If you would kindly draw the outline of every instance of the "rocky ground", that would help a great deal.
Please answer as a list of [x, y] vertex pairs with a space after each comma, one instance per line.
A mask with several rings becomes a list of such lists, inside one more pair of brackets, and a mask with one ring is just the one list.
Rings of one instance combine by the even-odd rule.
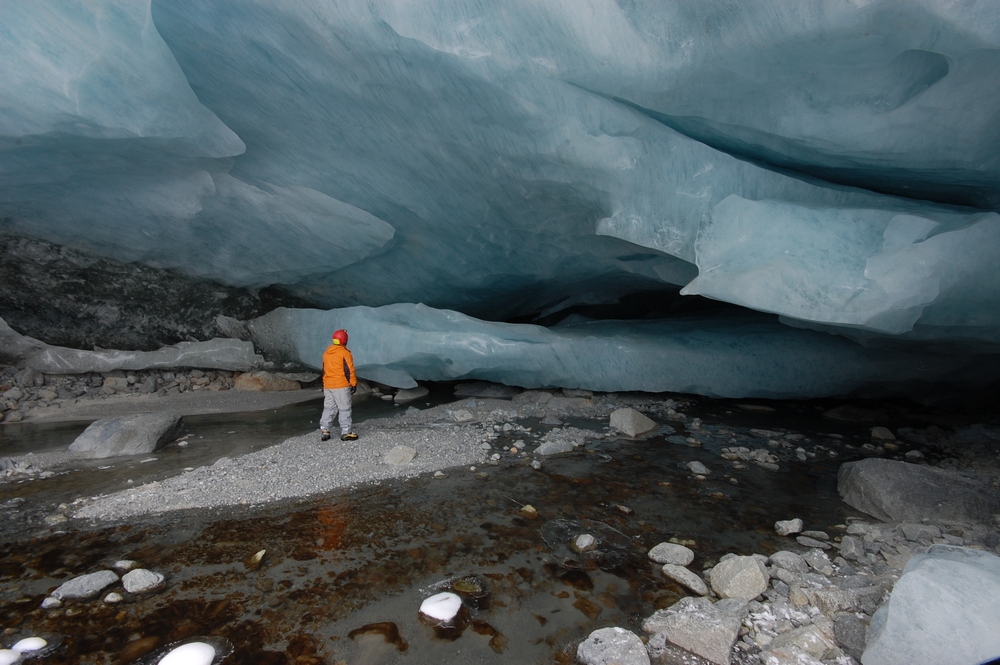
[[[1000, 436], [995, 425], [974, 424], [962, 427], [872, 428], [870, 440], [856, 447], [831, 435], [817, 439], [792, 430], [750, 430], [706, 424], [687, 414], [686, 402], [653, 395], [595, 395], [585, 391], [519, 391], [481, 384], [460, 401], [427, 409], [405, 408], [395, 417], [359, 423], [359, 442], [321, 442], [316, 434], [294, 437], [269, 448], [186, 471], [178, 476], [103, 496], [84, 497], [44, 517], [47, 529], [134, 519], [178, 509], [264, 504], [390, 478], [443, 471], [448, 468], [521, 463], [542, 467], [547, 456], [570, 451], [598, 438], [640, 436], [647, 430], [667, 437], [672, 443], [720, 451], [717, 465], [688, 464], [693, 481], [710, 477], [738, 484], [741, 471], [750, 465], [777, 472], [793, 461], [844, 456], [869, 456], [973, 474], [995, 485], [1000, 474]], [[642, 637], [620, 629], [604, 628], [579, 645], [578, 663], [734, 663], [780, 665], [850, 665], [861, 660], [875, 611], [887, 601], [910, 559], [932, 547], [958, 547], [985, 553], [1000, 553], [998, 523], [988, 520], [856, 520], [822, 531], [788, 518], [775, 526], [789, 540], [787, 549], [773, 554], [746, 552], [729, 554], [704, 571], [692, 571], [684, 542], [665, 543], [648, 554], [667, 576], [692, 592], [689, 597], [645, 619]], [[156, 406], [184, 411], [184, 407], [240, 410], [260, 403], [317, 397], [314, 390], [263, 393], [235, 390], [240, 377], [225, 372], [144, 372], [76, 377], [51, 377], [4, 370], [0, 375], [5, 421], [106, 415], [114, 415]], [[69, 463], [68, 459], [32, 460], [4, 458], [4, 472], [9, 480]], [[564, 424], [569, 417], [606, 421], [603, 429], [580, 429]], [[386, 389], [375, 388], [371, 398], [394, 399]], [[398, 393], [395, 399], [405, 401], [420, 393]], [[646, 416], [658, 421], [648, 428]]]

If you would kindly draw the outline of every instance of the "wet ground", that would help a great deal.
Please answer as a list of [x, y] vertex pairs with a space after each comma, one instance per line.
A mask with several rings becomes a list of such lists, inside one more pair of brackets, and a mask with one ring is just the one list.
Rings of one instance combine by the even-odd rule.
[[[53, 637], [60, 645], [45, 663], [135, 663], [166, 645], [199, 636], [223, 638], [235, 648], [225, 663], [571, 663], [574, 645], [598, 627], [617, 625], [639, 631], [642, 619], [686, 594], [645, 557], [655, 544], [674, 538], [695, 549], [694, 571], [711, 566], [724, 552], [768, 553], [795, 545], [773, 534], [775, 520], [801, 517], [809, 528], [837, 532], [849, 513], [836, 496], [836, 470], [841, 462], [860, 456], [872, 425], [826, 421], [819, 415], [828, 405], [784, 404], [776, 411], [748, 411], [723, 401], [699, 400], [684, 411], [705, 420], [698, 447], [685, 443], [685, 424], [671, 422], [678, 434], [637, 441], [596, 441], [580, 451], [546, 459], [540, 472], [507, 458], [498, 466], [450, 469], [444, 478], [425, 476], [260, 508], [176, 513], [137, 524], [79, 532], [56, 533], [5, 544], [0, 549], [0, 615], [7, 642], [31, 634]], [[120, 559], [132, 559], [167, 576], [166, 589], [110, 606], [98, 599], [67, 602], [60, 610], [40, 610], [40, 603], [55, 586], [76, 575], [106, 567]], [[277, 412], [189, 422], [190, 436], [222, 437], [212, 456], [233, 455], [242, 446], [260, 445], [315, 428], [314, 404]], [[717, 453], [734, 439], [762, 446], [751, 428], [795, 430], [822, 447], [804, 461], [783, 462], [778, 473], [753, 466], [732, 471]], [[418, 620], [420, 601], [460, 579], [483, 590], [468, 601], [467, 625], [444, 636]], [[177, 467], [205, 464], [182, 447], [170, 458], [124, 467], [135, 481], [150, 479]], [[572, 535], [585, 532], [600, 536], [599, 550], [581, 555], [565, 547]], [[699, 460], [715, 471], [705, 480], [695, 480], [684, 464]], [[238, 431], [243, 426], [263, 436], [253, 443]], [[601, 429], [607, 424], [580, 420], [566, 424]], [[18, 486], [3, 485], [0, 499], [7, 500]], [[249, 560], [259, 550], [267, 550], [259, 567]], [[526, 503], [537, 508], [537, 517], [520, 509]], [[394, 408], [372, 402], [371, 411]], [[52, 500], [40, 491], [32, 500]], [[122, 482], [119, 472], [107, 486]], [[523, 421], [538, 431], [541, 423]]]

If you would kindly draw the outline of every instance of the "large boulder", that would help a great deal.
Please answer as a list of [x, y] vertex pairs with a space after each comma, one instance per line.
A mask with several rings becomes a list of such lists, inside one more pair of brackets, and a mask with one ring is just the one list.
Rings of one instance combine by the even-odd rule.
[[981, 551], [958, 547], [935, 545], [924, 554], [912, 557], [892, 591], [889, 601], [875, 613], [869, 631], [869, 638], [861, 660], [864, 665], [910, 665], [916, 663], [934, 663], [939, 665], [983, 663], [1000, 657], [1000, 557]]
[[842, 464], [838, 474], [838, 490], [844, 502], [854, 508], [883, 521], [956, 520], [991, 520], [993, 515], [1000, 513], [1000, 491], [990, 486], [986, 481], [973, 475], [926, 466], [875, 458]]
[[643, 622], [643, 630], [654, 635], [663, 634], [668, 642], [719, 665], [729, 665], [731, 650], [737, 639], [739, 630], [747, 612], [748, 602], [734, 599], [725, 599], [713, 604], [709, 599], [702, 597], [685, 597], [669, 608], [657, 611]]
[[92, 458], [102, 458], [126, 455], [147, 454], [158, 449], [176, 437], [182, 421], [180, 413], [164, 412], [112, 417], [98, 420], [91, 424], [69, 447], [69, 451]]

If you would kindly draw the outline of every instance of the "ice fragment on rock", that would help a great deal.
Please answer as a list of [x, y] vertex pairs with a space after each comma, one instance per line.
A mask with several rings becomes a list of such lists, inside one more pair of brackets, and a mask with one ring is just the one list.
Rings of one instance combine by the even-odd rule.
[[443, 592], [425, 599], [420, 606], [419, 612], [424, 615], [437, 621], [446, 623], [454, 620], [462, 606], [461, 598], [456, 594], [449, 592]]
[[211, 665], [216, 655], [216, 649], [211, 645], [201, 642], [190, 642], [172, 650], [159, 660], [156, 665]]

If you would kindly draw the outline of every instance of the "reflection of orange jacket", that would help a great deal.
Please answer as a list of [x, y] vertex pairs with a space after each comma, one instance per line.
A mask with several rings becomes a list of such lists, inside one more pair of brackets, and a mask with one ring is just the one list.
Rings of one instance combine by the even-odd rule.
[[357, 382], [352, 353], [346, 347], [336, 344], [331, 344], [324, 353], [323, 360], [323, 389], [336, 389], [356, 386]]

